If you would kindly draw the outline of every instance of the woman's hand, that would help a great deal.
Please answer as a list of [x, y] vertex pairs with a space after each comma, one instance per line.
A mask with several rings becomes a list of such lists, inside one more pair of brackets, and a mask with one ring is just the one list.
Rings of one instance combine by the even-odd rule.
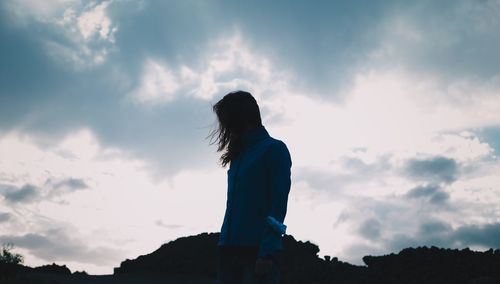
[[270, 273], [273, 265], [273, 260], [271, 259], [261, 258], [257, 258], [255, 268], [255, 274], [259, 276], [262, 276], [266, 274]]

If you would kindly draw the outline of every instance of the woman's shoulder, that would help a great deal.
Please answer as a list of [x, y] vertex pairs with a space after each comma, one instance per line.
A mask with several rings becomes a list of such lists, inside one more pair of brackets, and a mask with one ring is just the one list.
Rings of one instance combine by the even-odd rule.
[[266, 143], [266, 156], [270, 158], [271, 159], [283, 159], [290, 160], [290, 153], [286, 144], [281, 140], [271, 137], [270, 136]]
[[279, 139], [269, 136], [267, 140], [266, 138], [266, 142], [267, 148], [269, 148], [275, 150], [287, 150], [287, 146], [286, 143]]

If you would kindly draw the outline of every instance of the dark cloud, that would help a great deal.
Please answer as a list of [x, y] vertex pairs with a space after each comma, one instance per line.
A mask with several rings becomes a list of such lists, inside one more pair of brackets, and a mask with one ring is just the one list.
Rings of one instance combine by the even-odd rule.
[[32, 202], [38, 199], [39, 195], [39, 188], [36, 187], [30, 184], [26, 184], [19, 188], [14, 186], [6, 185], [0, 185], [0, 192], [2, 192], [5, 199], [6, 200], [12, 203], [27, 203]]
[[415, 180], [427, 182], [432, 183], [450, 183], [454, 182], [457, 178], [459, 173], [459, 167], [457, 163], [454, 159], [449, 158], [440, 156], [436, 156], [431, 158], [423, 159], [411, 159], [407, 162], [405, 170], [406, 174], [411, 178]]
[[8, 221], [12, 218], [12, 215], [10, 213], [6, 212], [0, 212], [0, 223]]
[[122, 252], [115, 249], [97, 246], [93, 246], [81, 240], [72, 237], [65, 231], [61, 229], [53, 229], [43, 233], [30, 233], [22, 235], [0, 235], [0, 242], [12, 243], [17, 247], [25, 249], [38, 258], [51, 262], [58, 261], [74, 261], [98, 265], [110, 265], [115, 264], [121, 260], [122, 256]]
[[[56, 181], [52, 178], [49, 178], [42, 187], [40, 187], [30, 184], [26, 184], [22, 187], [18, 187], [11, 185], [0, 184], [0, 192], [7, 201], [11, 203], [27, 203], [39, 201], [44, 199], [49, 200], [54, 197], [64, 194], [70, 193], [74, 191], [89, 188], [88, 184], [83, 179], [71, 178], [64, 179]], [[50, 190], [46, 190], [48, 186]]]
[[[293, 73], [298, 86], [302, 86], [312, 93], [318, 93], [327, 98], [338, 98], [338, 90], [349, 85], [355, 73], [366, 69], [368, 65], [401, 66], [417, 73], [432, 74], [442, 79], [464, 78], [487, 81], [498, 74], [499, 58], [496, 51], [500, 49], [500, 36], [496, 31], [500, 26], [497, 15], [500, 10], [500, 4], [495, 0], [480, 1], [428, 1], [411, 3], [395, 1], [322, 1], [313, 5], [302, 1], [253, 1], [249, 3], [225, 0], [213, 2], [209, 5], [183, 5], [178, 10], [181, 14], [188, 9], [197, 16], [200, 10], [206, 11], [202, 20], [195, 18], [194, 23], [176, 22], [176, 28], [189, 29], [205, 23], [201, 33], [210, 36], [214, 27], [236, 26], [241, 29], [251, 49], [267, 54], [278, 65]], [[390, 53], [373, 60], [373, 52], [382, 53], [389, 49]], [[170, 4], [150, 8], [160, 11], [168, 10]], [[178, 15], [172, 15], [171, 19], [177, 19]]]
[[[156, 1], [146, 2], [140, 13], [131, 14], [115, 4], [112, 14], [119, 24], [116, 41], [127, 63], [132, 63], [135, 70], [142, 62], [140, 56], [146, 54], [158, 58], [164, 58], [174, 66], [184, 65], [191, 66], [196, 69], [208, 65], [204, 61], [205, 51], [211, 42], [232, 33], [236, 29], [241, 31], [244, 41], [250, 49], [271, 59], [275, 65], [284, 67], [288, 73], [293, 73], [298, 86], [303, 86], [329, 97], [337, 97], [337, 92], [333, 90], [345, 85], [360, 64], [364, 63], [369, 50], [377, 46], [378, 40], [370, 36], [392, 9], [388, 1], [376, 0], [368, 3], [360, 1], [338, 2], [318, 2], [313, 5], [299, 1], [254, 1], [250, 3], [222, 0], [209, 3], [178, 1]], [[234, 77], [245, 78], [245, 74], [234, 74]], [[276, 34], [280, 34], [280, 38], [276, 39]]]
[[372, 218], [364, 221], [360, 226], [358, 230], [359, 234], [365, 238], [368, 239], [372, 240], [376, 240], [380, 237], [381, 233], [381, 223], [376, 219]]
[[[218, 7], [218, 13], [225, 15], [233, 23], [240, 27], [249, 42], [252, 50], [257, 50], [269, 55], [277, 65], [286, 68], [293, 74], [298, 86], [302, 86], [306, 88], [309, 94], [319, 93], [328, 98], [338, 98], [338, 90], [350, 84], [353, 74], [358, 71], [360, 66], [366, 63], [367, 55], [378, 43], [378, 39], [371, 36], [377, 32], [381, 22], [390, 15], [392, 8], [392, 1], [373, 1], [365, 2], [357, 1], [323, 1], [312, 4], [301, 1], [260, 1], [250, 3], [229, 1], [221, 1], [222, 5]], [[280, 37], [276, 38], [277, 33]]]
[[421, 223], [418, 231], [413, 235], [398, 234], [386, 241], [386, 246], [390, 250], [399, 250], [406, 247], [429, 246], [435, 246], [447, 248], [461, 248], [475, 246], [486, 248], [496, 248], [500, 247], [500, 238], [497, 237], [500, 235], [500, 223], [494, 223], [478, 225], [473, 224], [469, 225], [464, 225], [454, 229], [451, 225], [445, 222], [437, 220], [432, 220]]
[[489, 223], [491, 224], [477, 225], [468, 225], [460, 227], [454, 231], [453, 238], [454, 241], [463, 246], [474, 246], [476, 245], [491, 248], [500, 248], [500, 223]]
[[438, 204], [442, 204], [448, 201], [448, 200], [450, 196], [448, 193], [442, 191], [438, 191], [432, 195], [430, 199], [431, 203]]
[[433, 220], [422, 223], [419, 228], [419, 234], [425, 236], [435, 235], [439, 235], [443, 233], [446, 233], [452, 230], [452, 227], [447, 223], [437, 220]]
[[438, 185], [429, 185], [427, 186], [419, 186], [410, 190], [406, 195], [409, 198], [415, 198], [432, 196], [434, 194], [441, 189], [440, 188]]
[[392, 167], [389, 161], [390, 156], [382, 156], [378, 158], [372, 163], [366, 163], [359, 158], [346, 156], [341, 158], [339, 162], [342, 167], [346, 172], [341, 174], [326, 170], [313, 170], [305, 167], [296, 169], [294, 173], [294, 178], [295, 182], [300, 181], [304, 181], [311, 185], [314, 188], [320, 190], [335, 190], [337, 191], [345, 186], [352, 184], [369, 182], [380, 178], [389, 171]]
[[[436, 73], [441, 76], [458, 76], [490, 78], [498, 73], [498, 57], [496, 53], [500, 46], [500, 36], [496, 31], [500, 23], [497, 17], [500, 5], [492, 0], [480, 2], [446, 0], [438, 2], [429, 1], [414, 3], [382, 0], [368, 1], [321, 1], [313, 5], [302, 1], [253, 1], [249, 3], [237, 1], [222, 0], [209, 3], [178, 1], [157, 1], [145, 2], [141, 10], [133, 8], [134, 4], [119, 3], [110, 7], [111, 18], [119, 24], [116, 40], [120, 53], [133, 70], [137, 70], [143, 55], [165, 58], [174, 65], [203, 66], [203, 51], [212, 40], [229, 33], [235, 27], [241, 30], [248, 47], [273, 59], [274, 63], [292, 72], [299, 85], [328, 97], [338, 97], [337, 89], [349, 84], [353, 74], [371, 63], [373, 52], [385, 47], [392, 48], [393, 53], [383, 57], [376, 64], [403, 66], [411, 70]], [[412, 41], [412, 32], [420, 36], [420, 41]]]
[[429, 201], [434, 204], [442, 204], [447, 202], [449, 198], [449, 194], [443, 191], [441, 187], [435, 184], [425, 185], [418, 186], [408, 191], [405, 195], [406, 198], [411, 199], [425, 199]]
[[[77, 190], [89, 188], [89, 187], [83, 179], [69, 178], [53, 183], [53, 185], [54, 189], [67, 188], [71, 190]], [[52, 181], [48, 179], [47, 183], [52, 183]]]
[[418, 246], [422, 241], [427, 245], [433, 245], [443, 247], [452, 247], [450, 240], [450, 238], [453, 233], [453, 229], [451, 225], [445, 222], [438, 220], [432, 220], [421, 223], [417, 232], [417, 237], [412, 241], [414, 246]]
[[45, 187], [49, 188], [49, 189], [44, 196], [47, 199], [51, 199], [57, 197], [77, 191], [86, 189], [90, 188], [88, 184], [82, 179], [74, 178], [67, 178], [59, 180], [52, 178], [48, 178], [45, 183]]
[[500, 26], [498, 15], [500, 8], [500, 3], [494, 0], [476, 1], [422, 1], [411, 4], [401, 2], [393, 7], [391, 14], [379, 29], [380, 47], [390, 51], [384, 56], [380, 57], [378, 63], [384, 66], [390, 66], [396, 64], [414, 72], [427, 75], [431, 74], [448, 82], [460, 79], [478, 80], [483, 82], [487, 82], [498, 75], [498, 67], [500, 63], [500, 57], [495, 54], [500, 48], [500, 34], [496, 32]]
[[385, 156], [378, 157], [377, 160], [372, 163], [367, 163], [360, 159], [355, 157], [342, 157], [341, 162], [344, 168], [353, 172], [364, 175], [371, 175], [380, 173], [388, 170], [392, 167], [389, 161], [391, 155], [383, 155]]
[[305, 182], [313, 188], [317, 190], [331, 191], [338, 190], [343, 187], [349, 184], [356, 182], [355, 176], [349, 175], [343, 175], [335, 174], [330, 171], [322, 170], [311, 169], [304, 167], [302, 168], [296, 168], [294, 175], [294, 182]]

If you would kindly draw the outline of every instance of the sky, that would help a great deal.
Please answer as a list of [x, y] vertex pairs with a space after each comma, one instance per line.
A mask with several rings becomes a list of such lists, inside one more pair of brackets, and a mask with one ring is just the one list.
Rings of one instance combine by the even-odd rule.
[[292, 182], [286, 218], [287, 232], [299, 240], [317, 243], [320, 256], [329, 255], [354, 264], [362, 264], [362, 256], [387, 254], [411, 246], [432, 246], [481, 250], [500, 247], [500, 84], [500, 0], [389, 1], [268, 1], [182, 0], [154, 1], [4, 0], [0, 5], [0, 243], [12, 243], [28, 265], [65, 264], [71, 269], [96, 274], [111, 274], [121, 261], [152, 252], [162, 244], [180, 237], [221, 230], [226, 200], [226, 170], [218, 162], [219, 155], [207, 136], [217, 123], [211, 107], [228, 92], [241, 89], [251, 92], [257, 98], [265, 127], [272, 136], [285, 142], [292, 156]]

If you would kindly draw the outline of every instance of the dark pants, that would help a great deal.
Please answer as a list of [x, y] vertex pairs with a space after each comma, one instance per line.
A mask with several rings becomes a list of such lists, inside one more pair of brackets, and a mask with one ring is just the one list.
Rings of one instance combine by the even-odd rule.
[[217, 257], [218, 267], [216, 284], [278, 284], [280, 279], [279, 258], [275, 257], [273, 260], [273, 266], [271, 272], [262, 276], [255, 275], [255, 264], [257, 256], [258, 247], [244, 246], [218, 246]]

